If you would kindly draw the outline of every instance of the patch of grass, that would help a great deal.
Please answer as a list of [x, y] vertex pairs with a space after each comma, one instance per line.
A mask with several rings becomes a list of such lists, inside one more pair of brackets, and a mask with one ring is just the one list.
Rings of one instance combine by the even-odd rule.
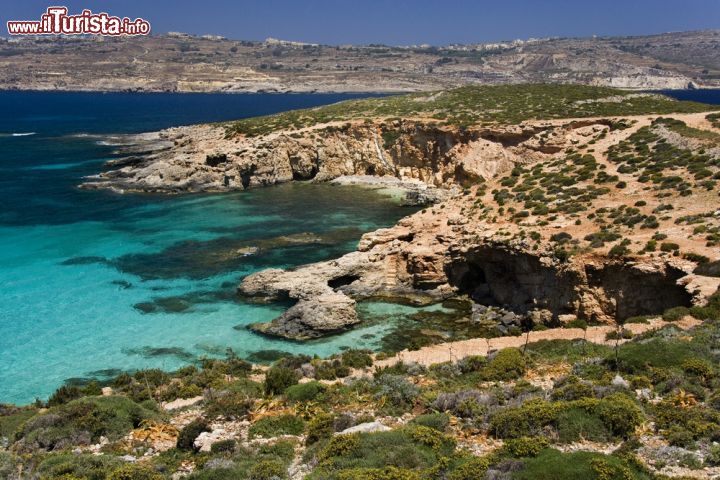
[[511, 475], [514, 480], [563, 480], [574, 479], [597, 480], [651, 480], [652, 476], [642, 470], [633, 463], [629, 463], [617, 457], [588, 452], [563, 453], [553, 449], [546, 449], [535, 457], [525, 460], [522, 470]]
[[578, 339], [579, 340], [543, 340], [529, 344], [526, 353], [529, 357], [538, 362], [551, 363], [562, 361], [573, 364], [590, 357], [603, 357], [610, 354], [612, 349], [609, 347]]
[[263, 438], [270, 438], [282, 435], [300, 435], [304, 432], [305, 423], [302, 419], [293, 415], [285, 415], [265, 417], [257, 421], [250, 426], [249, 433], [250, 438], [262, 437]]

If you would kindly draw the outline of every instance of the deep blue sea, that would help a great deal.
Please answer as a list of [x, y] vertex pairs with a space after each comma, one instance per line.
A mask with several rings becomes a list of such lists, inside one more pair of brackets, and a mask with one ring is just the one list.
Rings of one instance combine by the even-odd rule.
[[[390, 225], [414, 210], [399, 206], [396, 198], [361, 188], [323, 185], [293, 184], [228, 194], [171, 196], [149, 195], [122, 195], [76, 189], [83, 176], [97, 173], [116, 148], [103, 143], [106, 134], [150, 131], [171, 126], [244, 117], [339, 101], [349, 95], [300, 95], [129, 94], [2, 92], [0, 96], [0, 402], [28, 402], [37, 397], [43, 398], [68, 379], [89, 378], [107, 379], [120, 371], [154, 367], [172, 370], [203, 356], [223, 355], [228, 346], [244, 358], [264, 349], [329, 354], [349, 346], [375, 347], [379, 333], [377, 325], [309, 344], [291, 343], [255, 335], [244, 328], [248, 323], [269, 320], [283, 312], [283, 305], [255, 305], [238, 300], [234, 289], [245, 274], [269, 267], [286, 267], [336, 257], [353, 249], [363, 232]], [[256, 255], [243, 256], [237, 253], [246, 247], [260, 247]]]

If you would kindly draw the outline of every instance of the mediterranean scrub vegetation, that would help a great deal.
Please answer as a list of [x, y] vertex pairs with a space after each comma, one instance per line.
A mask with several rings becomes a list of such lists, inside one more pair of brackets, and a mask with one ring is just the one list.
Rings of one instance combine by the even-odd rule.
[[[101, 395], [98, 386], [59, 390], [48, 407], [39, 402], [27, 407], [3, 406], [0, 410], [0, 433], [4, 447], [0, 454], [0, 472], [7, 478], [80, 479], [169, 479], [176, 472], [187, 472], [190, 479], [284, 479], [288, 478], [329, 479], [569, 479], [661, 479], [667, 468], [709, 469], [720, 462], [720, 375], [717, 345], [720, 340], [720, 296], [714, 295], [707, 306], [681, 312], [705, 321], [687, 331], [670, 321], [657, 329], [619, 341], [617, 347], [580, 340], [548, 340], [528, 344], [524, 351], [512, 348], [428, 366], [398, 361], [377, 366], [370, 352], [350, 350], [326, 360], [302, 355], [282, 357], [269, 367], [254, 367], [231, 355], [225, 360], [208, 360], [169, 374], [151, 370], [119, 375]], [[162, 408], [162, 402], [176, 402], [178, 408]]]
[[[691, 102], [679, 102], [660, 95], [632, 96], [630, 92], [604, 87], [595, 87], [580, 85], [560, 85], [539, 84], [535, 85], [468, 86], [440, 92], [421, 93], [370, 99], [344, 101], [332, 105], [245, 119], [224, 124], [228, 135], [258, 136], [281, 130], [293, 130], [330, 122], [342, 122], [369, 119], [420, 118], [432, 119], [444, 125], [465, 126], [481, 123], [516, 123], [531, 119], [573, 118], [595, 116], [611, 116], [702, 112], [711, 109], [707, 105]], [[596, 101], [609, 97], [618, 97], [619, 101]]]

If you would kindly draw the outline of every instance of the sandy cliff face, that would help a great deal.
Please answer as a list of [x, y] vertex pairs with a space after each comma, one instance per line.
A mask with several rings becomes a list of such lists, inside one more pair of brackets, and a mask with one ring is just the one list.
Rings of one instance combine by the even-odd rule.
[[110, 170], [88, 179], [82, 186], [86, 188], [112, 188], [125, 191], [166, 192], [239, 190], [297, 180], [327, 181], [345, 175], [391, 176], [406, 179], [415, 179], [436, 187], [471, 184], [481, 178], [507, 171], [523, 155], [527, 158], [539, 158], [542, 148], [528, 141], [534, 136], [534, 130], [524, 132], [516, 126], [497, 129], [460, 130], [454, 127], [440, 127], [425, 123], [396, 121], [392, 123], [347, 123], [339, 125], [330, 124], [302, 130], [291, 134], [275, 133], [253, 138], [227, 137], [223, 127], [207, 125], [173, 128], [160, 132], [158, 141], [147, 146], [148, 152], [109, 162]]

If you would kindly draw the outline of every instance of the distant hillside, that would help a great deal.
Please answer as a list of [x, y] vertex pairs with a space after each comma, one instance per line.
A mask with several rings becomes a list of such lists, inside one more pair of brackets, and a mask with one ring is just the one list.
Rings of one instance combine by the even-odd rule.
[[441, 47], [341, 46], [318, 45], [269, 39], [264, 42], [233, 41], [213, 36], [194, 37], [181, 34], [147, 37], [119, 38], [13, 38], [0, 40], [0, 89], [119, 91], [246, 92], [264, 91], [295, 92], [419, 91], [471, 84], [498, 84], [531, 82], [576, 83], [627, 88], [652, 89], [720, 86], [720, 31], [699, 31], [636, 37], [612, 37], [573, 39], [543, 39]]

